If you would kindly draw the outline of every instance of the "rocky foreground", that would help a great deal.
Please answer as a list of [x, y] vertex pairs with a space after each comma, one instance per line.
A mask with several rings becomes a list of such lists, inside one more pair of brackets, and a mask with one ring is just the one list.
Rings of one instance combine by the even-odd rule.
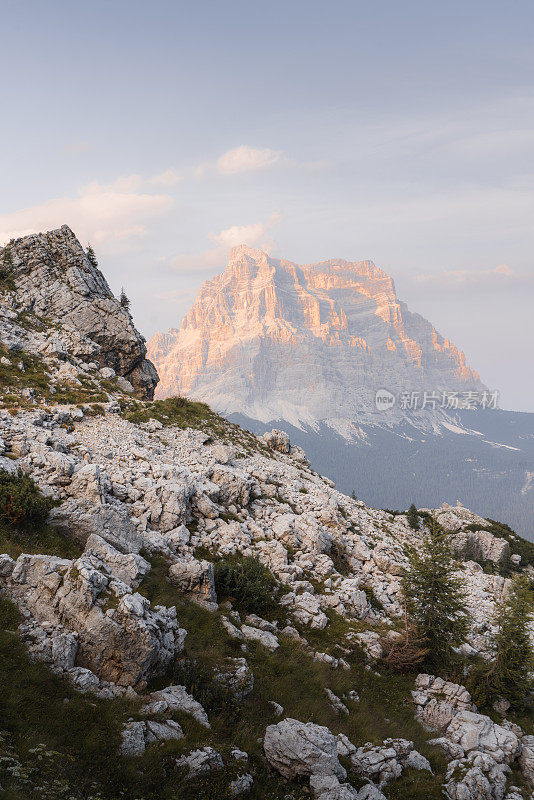
[[[30, 777], [23, 783], [25, 750], [4, 743], [23, 734], [9, 728], [1, 737], [0, 783], [15, 797], [151, 798], [236, 797], [314, 797], [323, 800], [374, 800], [446, 796], [450, 800], [516, 800], [534, 797], [534, 730], [531, 719], [513, 717], [505, 700], [487, 714], [480, 713], [465, 686], [422, 673], [413, 680], [389, 673], [380, 660], [384, 644], [400, 635], [404, 611], [400, 578], [407, 563], [405, 545], [420, 547], [421, 533], [411, 528], [404, 513], [375, 510], [337, 491], [332, 481], [315, 473], [304, 452], [278, 430], [258, 438], [216, 416], [207, 407], [180, 400], [148, 402], [154, 382], [139, 335], [68, 229], [16, 241], [10, 248], [14, 270], [0, 302], [1, 367], [0, 470], [29, 473], [42, 492], [56, 501], [48, 519], [49, 538], [24, 548], [4, 530], [5, 553], [0, 556], [0, 592], [19, 612], [16, 629], [30, 659], [55, 673], [67, 704], [80, 703], [89, 720], [96, 702], [103, 719], [112, 707], [107, 750], [112, 750], [117, 787], [106, 785], [95, 766], [95, 785], [68, 778], [63, 788]], [[521, 571], [533, 578], [518, 539], [495, 534], [495, 524], [460, 506], [428, 509], [450, 535], [467, 592], [471, 628], [461, 653], [466, 661], [487, 657], [496, 604], [510, 591], [511, 575]], [[256, 603], [218, 595], [220, 566], [238, 564], [251, 556], [263, 566]], [[80, 291], [84, 302], [72, 304], [73, 291]], [[51, 274], [56, 282], [52, 300], [49, 295]]]

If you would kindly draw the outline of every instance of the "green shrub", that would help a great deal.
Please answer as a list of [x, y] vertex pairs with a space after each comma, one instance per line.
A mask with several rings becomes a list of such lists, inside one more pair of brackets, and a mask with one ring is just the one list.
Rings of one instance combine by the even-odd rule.
[[348, 576], [350, 573], [350, 563], [346, 549], [344, 545], [334, 540], [332, 543], [329, 553], [330, 557], [337, 572], [344, 576]]
[[270, 571], [256, 559], [252, 557], [239, 558], [231, 557], [216, 562], [214, 568], [216, 590], [219, 601], [226, 599], [231, 599], [235, 602], [238, 609], [246, 613], [255, 613], [261, 616], [272, 614], [276, 611], [277, 605], [274, 597], [276, 583]]
[[202, 705], [209, 715], [213, 713], [224, 715], [227, 724], [235, 723], [239, 715], [239, 705], [235, 702], [235, 698], [231, 691], [222, 683], [215, 680], [214, 671], [210, 666], [195, 659], [183, 658], [176, 661], [173, 672], [173, 683], [185, 686], [188, 692]]
[[6, 470], [0, 470], [0, 519], [16, 524], [30, 524], [40, 525], [44, 523], [50, 511], [56, 502], [53, 498], [45, 497], [41, 494], [31, 477], [19, 469], [16, 473], [12, 474]]
[[13, 264], [11, 248], [7, 246], [0, 251], [0, 291], [7, 291], [14, 289], [13, 270]]

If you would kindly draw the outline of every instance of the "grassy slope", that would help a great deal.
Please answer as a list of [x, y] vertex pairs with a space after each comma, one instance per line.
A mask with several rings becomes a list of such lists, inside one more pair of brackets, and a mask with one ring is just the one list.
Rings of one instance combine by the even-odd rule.
[[[135, 703], [101, 701], [75, 692], [68, 682], [53, 675], [44, 664], [29, 662], [24, 647], [14, 632], [18, 614], [7, 600], [0, 600], [0, 715], [3, 740], [0, 744], [0, 758], [14, 758], [21, 777], [10, 777], [3, 768], [13, 762], [0, 761], [0, 782], [5, 800], [36, 799], [61, 800], [77, 796], [74, 790], [83, 792], [83, 797], [136, 800], [226, 800], [228, 783], [238, 774], [251, 770], [255, 779], [251, 800], [306, 797], [303, 786], [285, 783], [270, 770], [263, 756], [261, 740], [267, 725], [277, 722], [270, 700], [283, 704], [284, 715], [328, 726], [335, 733], [344, 732], [357, 744], [369, 741], [379, 742], [387, 736], [402, 736], [413, 739], [420, 750], [427, 755], [439, 773], [445, 767], [436, 752], [424, 744], [428, 737], [414, 720], [410, 692], [411, 680], [365, 670], [365, 660], [356, 648], [347, 658], [352, 664], [351, 671], [335, 670], [310, 658], [298, 645], [283, 639], [279, 650], [271, 654], [259, 645], [249, 644], [246, 656], [254, 675], [254, 691], [239, 704], [223, 691], [212, 691], [205, 678], [226, 657], [243, 656], [240, 643], [228, 637], [220, 621], [220, 613], [211, 613], [186, 600], [165, 580], [166, 564], [156, 561], [140, 590], [154, 603], [176, 604], [180, 622], [188, 631], [185, 653], [178, 658], [193, 661], [198, 678], [191, 689], [207, 706], [212, 727], [208, 732], [185, 714], [174, 715], [187, 735], [183, 741], [151, 746], [142, 759], [121, 759], [117, 754], [121, 723], [139, 713]], [[210, 744], [221, 752], [228, 767], [196, 781], [185, 781], [183, 773], [174, 766], [176, 756], [193, 748]], [[390, 798], [440, 798], [441, 777], [409, 772], [387, 789]], [[347, 702], [351, 713], [347, 718], [332, 710], [323, 691], [326, 686], [340, 696], [355, 688], [361, 697], [360, 703]], [[315, 645], [333, 653], [348, 624], [335, 618], [327, 630], [317, 635]], [[248, 767], [231, 760], [230, 751], [234, 745], [251, 754]], [[179, 663], [154, 689], [182, 676]], [[42, 753], [38, 760], [32, 750], [41, 745]], [[29, 768], [38, 770], [24, 779]], [[357, 787], [357, 776], [350, 775]]]
[[[239, 703], [213, 685], [213, 668], [225, 658], [243, 656], [240, 643], [228, 637], [220, 621], [221, 612], [211, 613], [184, 599], [166, 580], [167, 564], [156, 558], [140, 589], [154, 604], [177, 605], [180, 624], [188, 630], [185, 650], [172, 671], [156, 686], [183, 680], [183, 663], [192, 662], [191, 691], [206, 705], [213, 728], [207, 731], [186, 715], [174, 715], [186, 734], [184, 741], [150, 746], [142, 759], [121, 759], [117, 754], [121, 723], [139, 714], [137, 704], [101, 701], [76, 693], [67, 682], [53, 675], [45, 665], [29, 662], [24, 647], [14, 632], [17, 614], [8, 602], [0, 599], [0, 730], [5, 731], [0, 742], [0, 796], [9, 800], [66, 800], [74, 797], [137, 800], [226, 800], [229, 781], [243, 771], [251, 771], [255, 779], [251, 800], [292, 798], [299, 800], [307, 795], [304, 785], [288, 784], [270, 770], [263, 756], [261, 740], [267, 725], [277, 722], [270, 700], [283, 704], [285, 716], [326, 725], [333, 733], [344, 732], [357, 745], [368, 741], [379, 743], [388, 736], [412, 739], [419, 750], [430, 759], [436, 775], [410, 771], [386, 788], [387, 798], [440, 799], [445, 762], [426, 742], [430, 737], [414, 720], [411, 697], [412, 679], [366, 668], [364, 655], [345, 640], [346, 633], [361, 627], [333, 615], [325, 631], [301, 630], [314, 648], [340, 656], [339, 645], [352, 650], [343, 656], [351, 665], [351, 671], [337, 670], [312, 660], [298, 645], [281, 637], [281, 649], [271, 654], [259, 645], [248, 644], [246, 657], [254, 676], [254, 692]], [[132, 404], [129, 412], [137, 423], [156, 417], [166, 424], [193, 426], [249, 447], [246, 434], [215, 415], [205, 405], [174, 400], [151, 404]], [[5, 524], [0, 529], [0, 551], [16, 556], [21, 552], [45, 552], [72, 558], [79, 554], [77, 548], [48, 525], [26, 529]], [[226, 770], [189, 782], [173, 763], [177, 755], [210, 743], [225, 756]], [[327, 687], [340, 697], [354, 689], [359, 693], [360, 702], [345, 701], [351, 711], [347, 717], [332, 710], [323, 691]], [[228, 752], [234, 745], [250, 753], [249, 766], [233, 763]], [[349, 779], [358, 787], [360, 779], [349, 772]], [[19, 775], [8, 774], [10, 764]]]

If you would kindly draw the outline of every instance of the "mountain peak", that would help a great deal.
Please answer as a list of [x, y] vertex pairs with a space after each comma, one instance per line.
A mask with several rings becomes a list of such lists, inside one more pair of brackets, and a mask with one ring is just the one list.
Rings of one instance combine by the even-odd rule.
[[370, 260], [352, 262], [340, 258], [300, 265], [286, 260], [270, 258], [264, 251], [241, 245], [232, 249], [226, 271], [205, 283], [178, 331], [170, 331], [163, 337], [157, 334], [149, 344], [149, 352], [157, 365], [161, 380], [158, 392], [161, 397], [180, 393], [204, 400], [221, 412], [237, 412], [262, 420], [320, 421], [334, 417], [352, 420], [375, 413], [374, 396], [377, 389], [386, 387], [390, 392], [481, 389], [478, 375], [467, 365], [464, 354], [436, 332], [430, 323], [412, 312], [397, 298], [392, 278]]
[[248, 258], [256, 261], [265, 260], [269, 258], [268, 254], [264, 251], [258, 248], [254, 248], [244, 243], [243, 244], [237, 245], [231, 248], [229, 256], [229, 264], [242, 258]]

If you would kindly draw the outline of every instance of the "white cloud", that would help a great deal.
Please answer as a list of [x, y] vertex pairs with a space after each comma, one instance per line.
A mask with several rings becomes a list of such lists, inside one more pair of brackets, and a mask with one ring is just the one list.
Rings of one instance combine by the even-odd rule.
[[267, 233], [267, 226], [262, 222], [246, 225], [236, 225], [223, 230], [216, 234], [211, 232], [208, 237], [216, 244], [218, 249], [227, 250], [240, 244], [246, 244], [252, 247], [260, 246], [265, 238]]
[[299, 162], [279, 151], [268, 148], [254, 148], [246, 145], [242, 145], [226, 151], [216, 162], [207, 161], [200, 163], [189, 171], [192, 176], [201, 179], [207, 176], [211, 176], [215, 173], [226, 176], [242, 173], [261, 171], [277, 165], [282, 166], [287, 169], [294, 169], [312, 172], [321, 171], [331, 166], [331, 162], [325, 159]]
[[89, 151], [93, 148], [89, 141], [81, 140], [79, 141], [74, 141], [62, 148], [61, 153], [68, 156], [75, 156]]
[[243, 145], [229, 150], [220, 157], [217, 162], [218, 171], [224, 174], [233, 174], [243, 172], [255, 171], [261, 169], [272, 166], [277, 163], [282, 159], [282, 152], [273, 150], [268, 148], [260, 149], [251, 147]]
[[90, 241], [96, 245], [104, 243], [114, 247], [147, 234], [147, 221], [168, 211], [173, 203], [172, 198], [163, 194], [148, 194], [139, 191], [142, 181], [138, 175], [131, 175], [106, 185], [94, 181], [81, 189], [77, 196], [52, 199], [39, 205], [0, 215], [0, 242], [28, 234], [55, 228], [67, 223], [83, 242]]
[[159, 174], [155, 175], [148, 179], [149, 184], [162, 186], [173, 186], [179, 183], [183, 180], [183, 175], [174, 169], [170, 168]]
[[208, 269], [222, 266], [226, 261], [231, 248], [241, 244], [245, 244], [269, 252], [274, 246], [274, 242], [271, 236], [271, 230], [280, 220], [282, 216], [278, 213], [273, 213], [266, 222], [260, 222], [243, 225], [237, 225], [231, 226], [216, 233], [212, 232], [208, 234], [208, 238], [216, 245], [197, 254], [183, 254], [170, 259], [171, 268], [183, 270], [192, 269]]

